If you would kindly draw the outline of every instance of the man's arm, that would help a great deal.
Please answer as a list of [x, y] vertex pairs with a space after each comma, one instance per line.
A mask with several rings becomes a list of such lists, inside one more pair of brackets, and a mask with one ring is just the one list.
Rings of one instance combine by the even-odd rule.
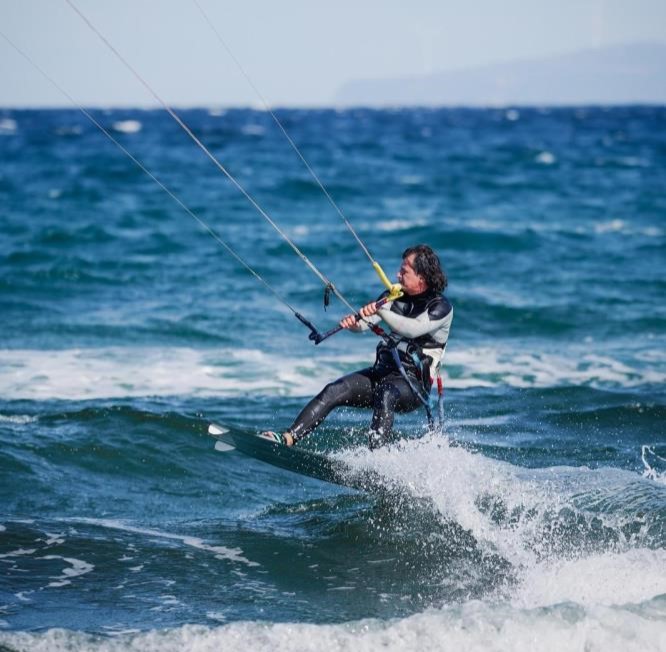
[[414, 318], [403, 316], [391, 311], [390, 307], [384, 307], [380, 308], [377, 314], [389, 325], [391, 329], [400, 335], [409, 339], [414, 339], [427, 334], [434, 332], [451, 322], [452, 316], [452, 308], [448, 305], [446, 306], [437, 306], [433, 309], [421, 314]]

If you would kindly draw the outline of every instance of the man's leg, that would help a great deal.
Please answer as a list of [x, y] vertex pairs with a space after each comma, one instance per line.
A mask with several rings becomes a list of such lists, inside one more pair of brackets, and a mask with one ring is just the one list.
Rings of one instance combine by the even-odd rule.
[[373, 415], [369, 437], [369, 448], [374, 449], [384, 445], [389, 441], [393, 425], [395, 412], [410, 412], [419, 407], [421, 403], [408, 384], [403, 378], [391, 375], [386, 377], [376, 384], [373, 394]]
[[319, 425], [334, 408], [343, 405], [354, 407], [371, 407], [373, 403], [373, 386], [370, 369], [365, 369], [345, 376], [329, 384], [305, 406], [287, 431], [292, 437], [294, 442], [303, 438]]

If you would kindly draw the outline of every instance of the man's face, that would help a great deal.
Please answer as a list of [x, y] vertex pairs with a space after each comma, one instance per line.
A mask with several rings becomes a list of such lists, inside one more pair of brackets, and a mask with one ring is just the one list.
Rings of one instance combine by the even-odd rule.
[[427, 288], [427, 284], [423, 278], [414, 271], [413, 262], [416, 254], [412, 254], [403, 259], [402, 264], [399, 270], [397, 277], [405, 293], [409, 295], [415, 295], [424, 292]]

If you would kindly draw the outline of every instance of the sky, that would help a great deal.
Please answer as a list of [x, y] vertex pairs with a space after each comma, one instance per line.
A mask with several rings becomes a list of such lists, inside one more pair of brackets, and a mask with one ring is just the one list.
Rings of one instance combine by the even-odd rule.
[[[447, 0], [279, 0], [196, 0], [261, 93], [272, 106], [329, 106], [341, 84], [354, 79], [397, 77], [468, 68], [496, 62], [536, 58], [620, 43], [653, 42], [666, 43], [666, 2], [662, 0]], [[194, 0], [72, 0], [169, 105], [180, 106], [244, 106], [260, 104], [257, 96], [198, 9]], [[156, 106], [154, 99], [63, 0], [0, 0], [0, 32], [14, 42], [80, 103], [89, 106]], [[67, 106], [69, 102], [0, 37], [0, 107]]]

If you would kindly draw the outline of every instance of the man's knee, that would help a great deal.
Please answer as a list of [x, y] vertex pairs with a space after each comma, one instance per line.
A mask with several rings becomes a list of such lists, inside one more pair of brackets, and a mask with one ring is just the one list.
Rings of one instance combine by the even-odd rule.
[[396, 387], [391, 382], [384, 382], [377, 385], [374, 389], [374, 400], [375, 406], [380, 406], [386, 410], [393, 410], [399, 398], [399, 393]]
[[339, 379], [328, 384], [322, 389], [318, 396], [321, 401], [325, 403], [335, 403], [344, 393], [344, 389], [341, 385], [342, 379]]

